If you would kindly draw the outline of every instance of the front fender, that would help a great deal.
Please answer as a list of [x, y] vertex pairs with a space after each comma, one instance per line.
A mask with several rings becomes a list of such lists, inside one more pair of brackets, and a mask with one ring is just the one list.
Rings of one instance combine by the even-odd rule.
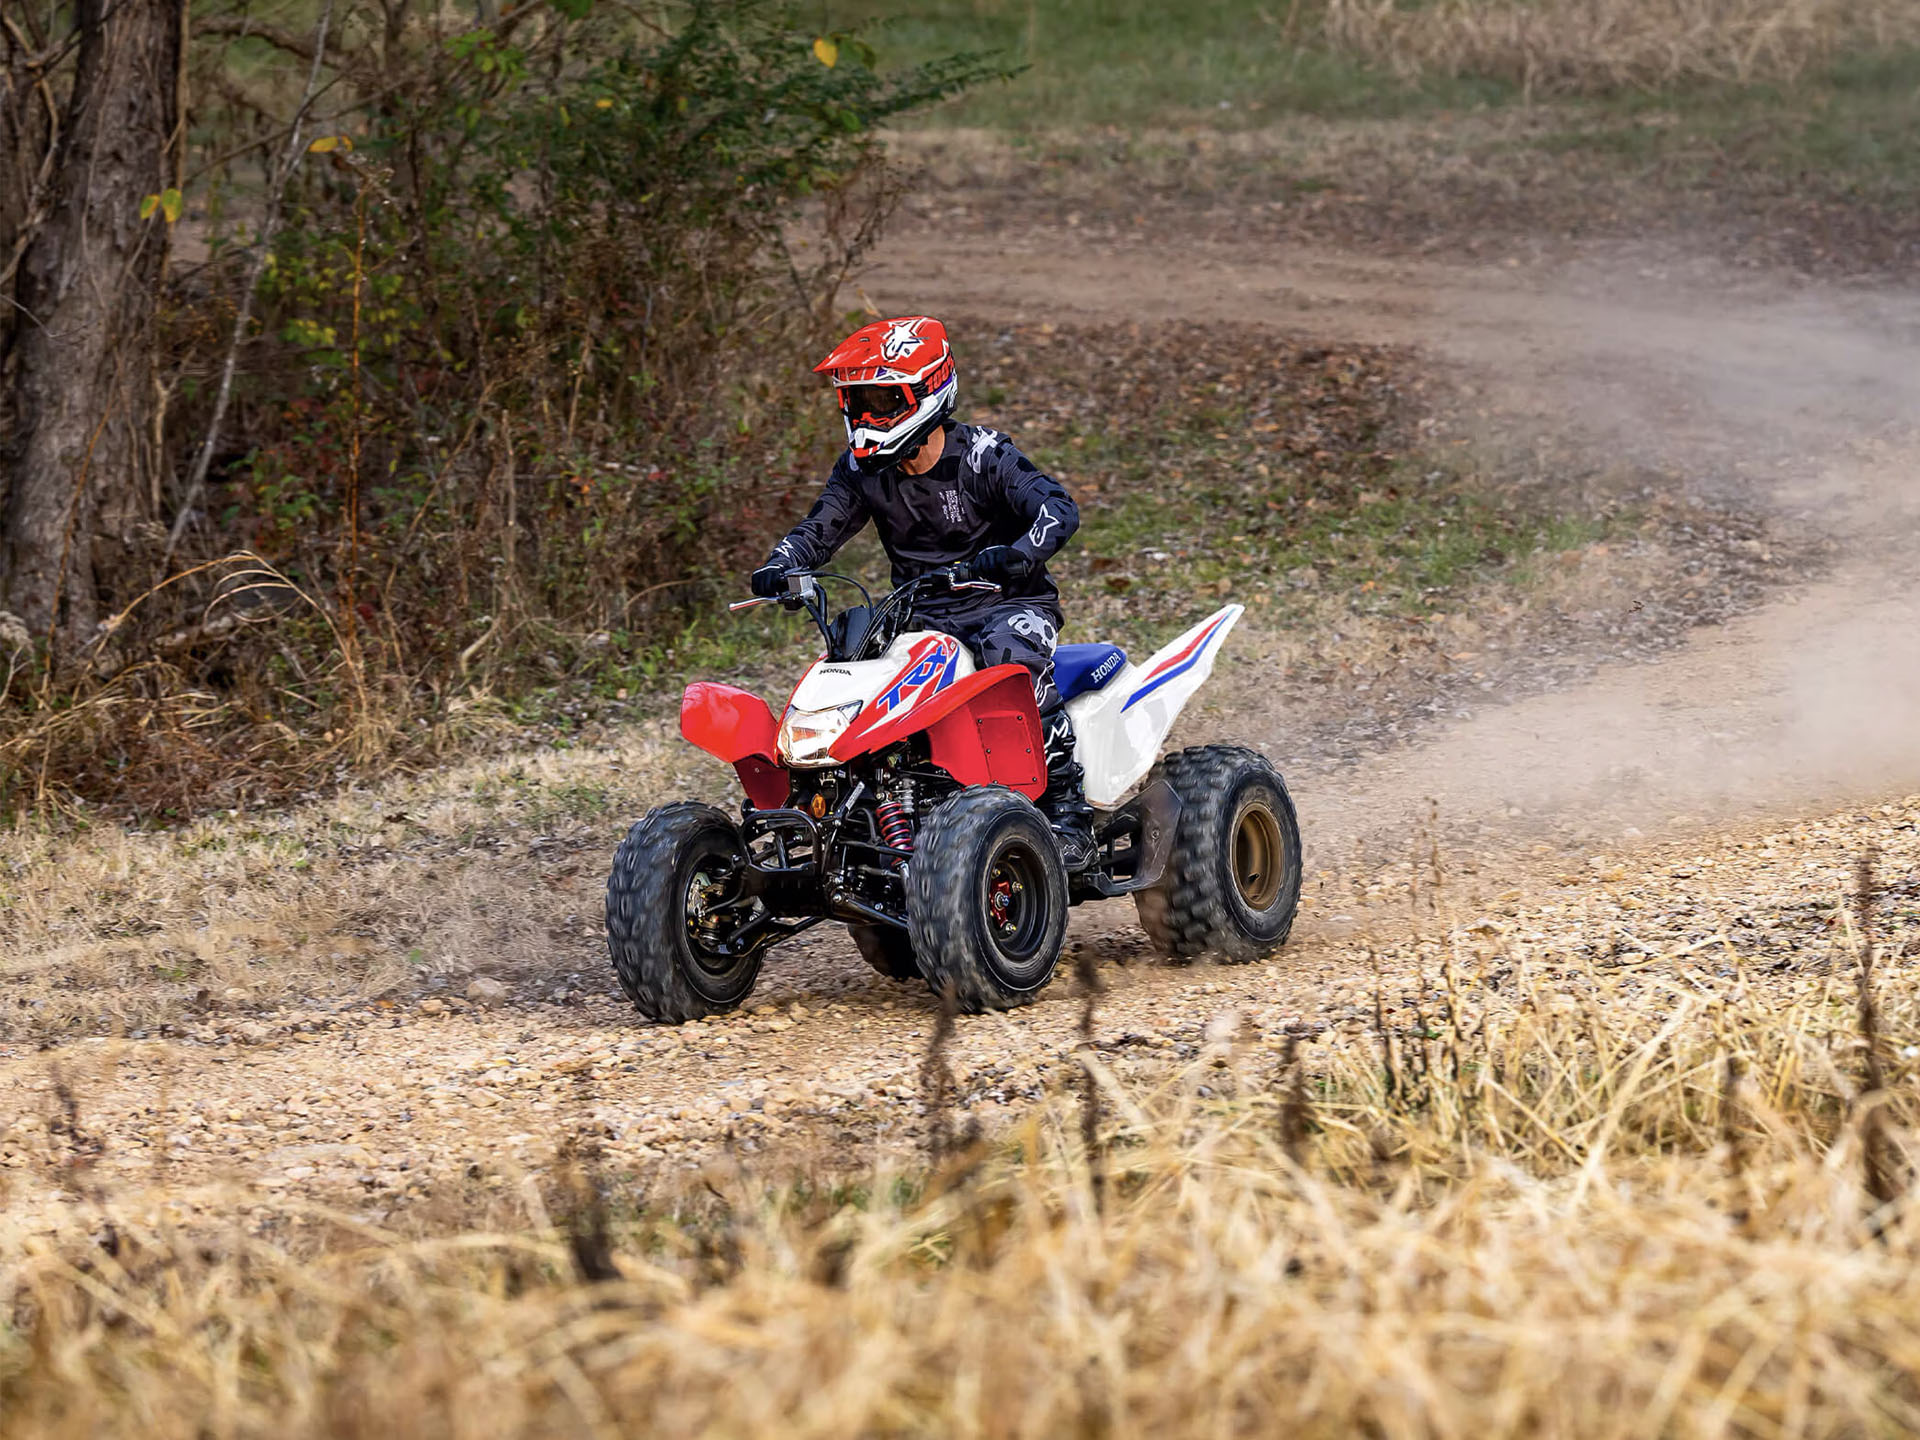
[[1019, 665], [1000, 665], [976, 672], [894, 719], [847, 733], [831, 748], [834, 759], [844, 761], [882, 749], [922, 730], [928, 734], [933, 761], [964, 785], [1002, 785], [1036, 799], [1044, 792], [1047, 778], [1042, 727], [1035, 702], [1031, 672]]
[[766, 702], [747, 691], [715, 682], [697, 682], [685, 688], [679, 725], [685, 740], [734, 766], [751, 801], [758, 809], [776, 808], [786, 803], [790, 788], [788, 772], [778, 759], [777, 724]]

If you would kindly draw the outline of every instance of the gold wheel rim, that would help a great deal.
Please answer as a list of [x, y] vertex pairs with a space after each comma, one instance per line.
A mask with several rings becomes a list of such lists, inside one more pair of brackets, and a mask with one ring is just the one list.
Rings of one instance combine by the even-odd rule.
[[1242, 902], [1254, 911], [1265, 911], [1279, 896], [1285, 859], [1285, 849], [1278, 820], [1265, 804], [1255, 803], [1247, 806], [1236, 819], [1232, 844], [1234, 883]]

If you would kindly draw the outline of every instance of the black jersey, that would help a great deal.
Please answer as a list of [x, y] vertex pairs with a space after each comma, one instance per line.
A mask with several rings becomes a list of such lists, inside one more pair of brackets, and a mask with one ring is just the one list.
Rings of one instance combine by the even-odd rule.
[[[969, 559], [987, 546], [1011, 545], [1034, 562], [1029, 576], [1006, 589], [1006, 598], [1035, 599], [1056, 607], [1058, 590], [1044, 566], [1079, 526], [1078, 508], [1062, 486], [1032, 463], [1007, 437], [991, 429], [955, 423], [948, 426], [942, 458], [927, 472], [915, 476], [894, 465], [868, 472], [844, 452], [809, 515], [773, 549], [769, 563], [804, 569], [819, 569], [871, 519], [890, 560], [895, 587], [941, 567]], [[930, 616], [958, 614], [1000, 602], [997, 598], [965, 592], [927, 596], [915, 611]]]

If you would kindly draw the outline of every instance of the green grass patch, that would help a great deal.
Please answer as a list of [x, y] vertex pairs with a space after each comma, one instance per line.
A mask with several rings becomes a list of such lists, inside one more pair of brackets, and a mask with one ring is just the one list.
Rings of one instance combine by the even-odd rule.
[[1560, 104], [1551, 112], [1565, 121], [1521, 142], [1553, 153], [1590, 155], [1634, 168], [1657, 169], [1670, 180], [1694, 184], [1722, 183], [1736, 175], [1765, 178], [1809, 192], [1878, 201], [1911, 201], [1920, 191], [1920, 49], [1849, 57], [1796, 85], [1705, 86]]
[[1009, 83], [982, 87], [909, 123], [1035, 130], [1206, 125], [1234, 128], [1263, 124], [1283, 115], [1379, 116], [1505, 100], [1517, 90], [1500, 82], [1442, 79], [1410, 85], [1327, 49], [1319, 40], [1320, 7], [1316, 0], [1259, 4], [1246, 0], [991, 0], [926, 0], [905, 14], [876, 0], [853, 0], [824, 7], [833, 25], [862, 24], [887, 67], [913, 65], [956, 52], [986, 51], [1023, 71]]
[[1690, 83], [1599, 98], [1539, 100], [1505, 79], [1475, 75], [1405, 78], [1329, 48], [1322, 33], [1320, 1], [1199, 0], [1178, 6], [1151, 0], [926, 0], [904, 15], [876, 0], [847, 0], [822, 8], [831, 25], [864, 25], [885, 67], [912, 65], [958, 51], [987, 51], [1021, 72], [914, 116], [911, 127], [985, 127], [1021, 137], [1079, 132], [1259, 128], [1297, 117], [1348, 120], [1436, 117], [1452, 122], [1474, 112], [1518, 106], [1546, 122], [1477, 142], [1469, 126], [1455, 143], [1585, 155], [1678, 182], [1722, 184], [1733, 174], [1875, 199], [1909, 199], [1920, 186], [1920, 50], [1848, 54], [1789, 85]]

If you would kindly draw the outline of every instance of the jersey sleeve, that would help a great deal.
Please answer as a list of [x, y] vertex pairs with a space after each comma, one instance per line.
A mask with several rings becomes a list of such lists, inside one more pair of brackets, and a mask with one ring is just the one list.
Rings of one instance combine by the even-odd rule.
[[1063, 486], [1033, 463], [1010, 440], [1002, 439], [992, 456], [998, 482], [1008, 509], [1026, 524], [1026, 530], [1013, 545], [1037, 565], [1043, 564], [1062, 548], [1081, 523], [1078, 508]]
[[818, 499], [805, 518], [773, 548], [767, 563], [784, 565], [794, 569], [816, 569], [826, 564], [836, 552], [862, 528], [870, 517], [868, 507], [842, 466], [837, 465]]

